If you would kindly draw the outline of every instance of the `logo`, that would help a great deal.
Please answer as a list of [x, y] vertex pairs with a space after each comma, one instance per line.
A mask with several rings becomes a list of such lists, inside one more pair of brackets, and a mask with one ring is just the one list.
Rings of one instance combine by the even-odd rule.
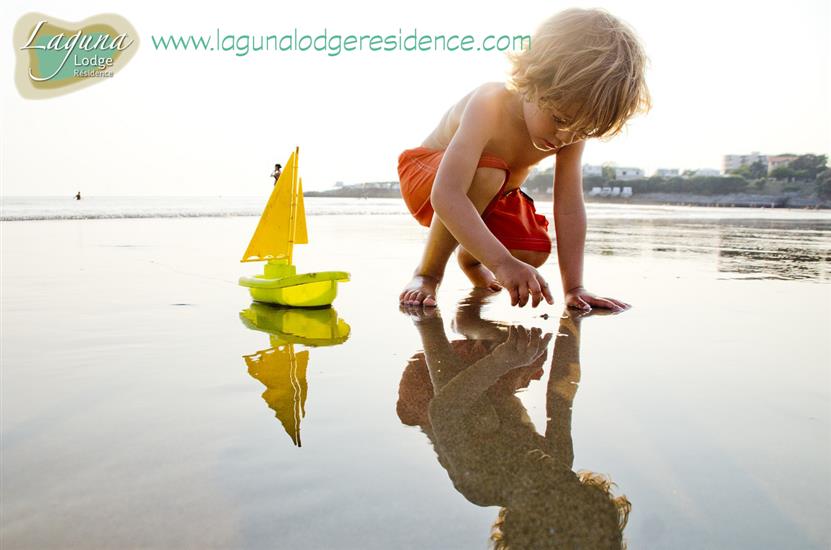
[[29, 13], [20, 18], [15, 27], [13, 38], [16, 55], [15, 83], [20, 94], [27, 99], [40, 99], [67, 94], [111, 78], [129, 62], [139, 47], [139, 39], [134, 27], [124, 18], [115, 14], [99, 14], [75, 24], [39, 13]]

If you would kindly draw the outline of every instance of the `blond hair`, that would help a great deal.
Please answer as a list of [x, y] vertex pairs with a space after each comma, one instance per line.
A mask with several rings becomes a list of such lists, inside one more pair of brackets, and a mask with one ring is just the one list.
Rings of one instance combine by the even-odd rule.
[[627, 546], [623, 534], [631, 509], [631, 502], [623, 495], [616, 496], [612, 493], [615, 485], [608, 476], [585, 470], [574, 472], [540, 449], [534, 449], [526, 453], [526, 460], [515, 464], [519, 471], [528, 474], [517, 481], [522, 493], [533, 495], [524, 508], [501, 508], [491, 530], [491, 549], [496, 550], [508, 550], [512, 548], [612, 548], [618, 550], [625, 550]]
[[610, 137], [620, 133], [628, 119], [636, 114], [650, 110], [651, 100], [644, 76], [647, 59], [640, 42], [631, 28], [604, 10], [568, 9], [553, 16], [543, 23], [532, 37], [529, 48], [517, 54], [509, 55], [513, 64], [510, 83], [526, 100], [536, 102], [542, 110], [561, 109], [568, 106], [575, 110], [574, 117], [563, 130], [573, 131], [584, 137]]

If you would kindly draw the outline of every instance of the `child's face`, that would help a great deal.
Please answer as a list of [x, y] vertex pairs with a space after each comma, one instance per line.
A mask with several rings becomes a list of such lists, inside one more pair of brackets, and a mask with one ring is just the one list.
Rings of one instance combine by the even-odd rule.
[[527, 129], [531, 138], [534, 147], [541, 151], [555, 151], [580, 139], [575, 132], [565, 131], [561, 129], [567, 126], [574, 117], [567, 112], [562, 112], [558, 109], [548, 110], [542, 110], [534, 101], [523, 101], [523, 112]]

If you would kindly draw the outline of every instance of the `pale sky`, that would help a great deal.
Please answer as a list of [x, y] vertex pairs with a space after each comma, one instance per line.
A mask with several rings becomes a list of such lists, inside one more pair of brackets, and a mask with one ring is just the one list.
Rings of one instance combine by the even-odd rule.
[[[214, 34], [219, 26], [224, 33], [284, 34], [296, 27], [306, 33], [387, 34], [417, 28], [420, 34], [529, 34], [546, 17], [567, 7], [602, 7], [629, 23], [641, 37], [652, 63], [647, 78], [655, 102], [652, 112], [631, 122], [628, 131], [608, 142], [589, 141], [583, 162], [641, 167], [650, 175], [655, 168], [720, 168], [724, 153], [831, 153], [831, 43], [831, 13], [828, 0], [776, 2], [685, 1], [663, 2], [628, 0], [599, 2], [526, 0], [522, 2], [465, 1], [373, 2], [358, 1], [231, 3], [186, 2], [54, 1], [3, 1], [0, 66], [2, 74], [2, 147], [0, 191], [3, 195], [67, 195], [80, 189], [86, 195], [257, 195], [272, 184], [268, 176], [275, 162], [283, 163], [296, 144], [301, 147], [301, 171], [306, 189], [327, 189], [340, 182], [395, 180], [398, 153], [419, 145], [450, 105], [481, 82], [505, 79], [509, 63], [500, 52], [352, 52], [333, 57], [311, 52], [253, 52], [242, 58], [227, 53], [154, 51], [150, 34]], [[138, 31], [141, 45], [133, 60], [111, 79], [65, 96], [36, 101], [23, 99], [14, 88], [12, 30], [19, 16], [34, 10], [65, 20], [78, 21], [98, 13], [115, 12], [127, 18]]]

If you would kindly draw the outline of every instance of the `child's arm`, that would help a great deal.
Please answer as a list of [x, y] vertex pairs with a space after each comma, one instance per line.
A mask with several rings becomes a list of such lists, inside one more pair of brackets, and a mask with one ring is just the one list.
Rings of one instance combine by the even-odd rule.
[[580, 141], [562, 149], [557, 155], [554, 183], [554, 216], [558, 257], [566, 306], [589, 310], [593, 306], [618, 310], [627, 309], [629, 305], [614, 299], [597, 297], [583, 288], [583, 269], [584, 249], [587, 225], [582, 186], [582, 155], [586, 141]]
[[544, 298], [551, 304], [553, 299], [543, 278], [533, 267], [514, 258], [507, 249], [490, 231], [468, 196], [482, 152], [489, 140], [498, 130], [500, 105], [495, 97], [486, 91], [478, 91], [471, 98], [461, 119], [460, 124], [445, 153], [436, 176], [431, 195], [431, 202], [435, 213], [457, 241], [476, 258], [493, 271], [498, 281], [510, 292], [512, 305], [524, 306], [530, 294], [534, 308]]
[[574, 313], [567, 310], [561, 317], [552, 355], [552, 362], [546, 394], [546, 412], [547, 420], [545, 432], [545, 452], [556, 458], [559, 462], [572, 468], [574, 458], [572, 434], [572, 407], [580, 379], [580, 325], [582, 313]]

